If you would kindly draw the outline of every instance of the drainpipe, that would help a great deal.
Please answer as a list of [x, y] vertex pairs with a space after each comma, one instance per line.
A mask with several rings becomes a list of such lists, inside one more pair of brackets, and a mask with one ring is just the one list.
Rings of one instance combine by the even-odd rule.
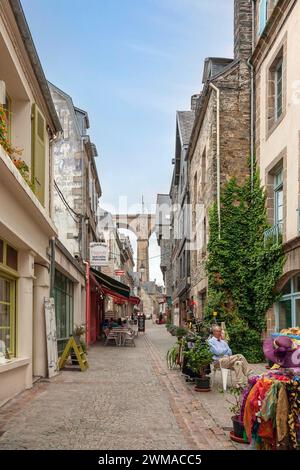
[[50, 274], [50, 297], [54, 298], [54, 292], [55, 272], [55, 237], [51, 237], [50, 243], [51, 255]]
[[254, 71], [253, 66], [250, 61], [250, 57], [247, 62], [248, 65], [250, 69], [251, 80], [251, 86], [250, 84], [251, 89], [250, 94], [251, 92], [250, 103], [250, 148], [251, 174], [250, 172], [251, 178], [251, 191], [253, 191], [254, 171]]
[[217, 200], [218, 222], [218, 228], [219, 232], [218, 237], [220, 241], [221, 235], [221, 212], [220, 191], [220, 184], [221, 186], [220, 177], [220, 90], [213, 83], [209, 83], [210, 87], [216, 92], [217, 102], [217, 154], [216, 159], [217, 157]]
[[87, 346], [89, 346], [91, 341], [91, 330], [90, 326], [91, 318], [91, 306], [90, 285], [90, 266], [89, 262], [83, 261], [83, 265], [84, 263], [86, 267], [86, 342]]
[[[250, 148], [251, 170], [251, 191], [253, 191], [254, 173], [254, 70], [253, 66], [251, 62], [251, 58], [250, 56], [247, 63], [250, 69], [250, 73], [251, 77], [250, 79], [251, 83], [250, 88], [251, 88], [250, 107]], [[255, 18], [255, 0], [252, 0], [252, 54], [255, 46], [255, 26], [254, 22]]]

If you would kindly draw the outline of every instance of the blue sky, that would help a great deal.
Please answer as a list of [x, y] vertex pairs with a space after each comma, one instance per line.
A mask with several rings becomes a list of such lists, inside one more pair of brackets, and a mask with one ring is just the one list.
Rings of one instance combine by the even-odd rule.
[[[190, 109], [190, 96], [200, 91], [204, 58], [210, 56], [231, 57], [233, 47], [233, 0], [85, 0], [21, 0], [29, 26], [47, 78], [53, 83], [72, 96], [75, 105], [88, 111], [91, 125], [90, 134], [98, 149], [98, 170], [103, 192], [101, 204], [118, 207], [118, 196], [127, 196], [129, 206], [140, 203], [143, 194], [146, 208], [155, 203], [157, 193], [169, 192], [172, 169], [171, 160], [174, 155], [176, 110]], [[156, 267], [154, 277], [158, 277], [159, 273]]]

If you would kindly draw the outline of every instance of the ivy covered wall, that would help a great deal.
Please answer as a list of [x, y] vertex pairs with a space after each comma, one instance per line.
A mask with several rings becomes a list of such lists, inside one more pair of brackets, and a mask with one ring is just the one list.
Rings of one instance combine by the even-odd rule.
[[210, 212], [210, 234], [208, 246], [208, 260], [206, 266], [208, 277], [208, 300], [206, 310], [206, 318], [211, 320], [213, 311], [218, 312], [217, 321], [226, 321], [226, 326], [230, 339], [230, 345], [233, 353], [244, 354], [249, 362], [257, 362], [263, 359], [262, 344], [262, 334], [266, 326], [266, 312], [278, 298], [279, 294], [276, 290], [276, 284], [282, 274], [284, 261], [282, 242], [270, 239], [265, 247], [264, 240], [264, 233], [269, 227], [266, 214], [264, 190], [261, 188], [259, 175], [256, 171], [253, 182], [253, 189], [251, 189], [251, 181], [248, 177], [243, 185], [238, 185], [234, 177], [225, 186], [221, 195], [221, 220], [220, 239], [218, 221], [217, 204], [213, 206]]

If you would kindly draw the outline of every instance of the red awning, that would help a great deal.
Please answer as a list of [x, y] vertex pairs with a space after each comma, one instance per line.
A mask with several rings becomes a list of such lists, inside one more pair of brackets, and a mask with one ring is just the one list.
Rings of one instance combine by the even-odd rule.
[[130, 296], [129, 298], [129, 302], [132, 304], [137, 305], [139, 304], [141, 299], [138, 297], [134, 296]]
[[120, 294], [116, 293], [115, 291], [111, 290], [106, 287], [102, 285], [101, 284], [101, 289], [105, 295], [106, 295], [110, 296], [113, 300], [118, 301], [124, 303], [129, 300], [129, 299], [125, 297]]

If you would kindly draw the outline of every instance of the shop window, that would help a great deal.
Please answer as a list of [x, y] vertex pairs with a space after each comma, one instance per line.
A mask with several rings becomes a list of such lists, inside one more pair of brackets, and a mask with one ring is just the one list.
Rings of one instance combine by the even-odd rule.
[[15, 249], [5, 241], [0, 239], [0, 263], [2, 266], [2, 270], [5, 270], [5, 268], [9, 268], [9, 272], [11, 270], [17, 271], [18, 267], [18, 253], [16, 249]]
[[70, 334], [72, 334], [73, 328], [73, 282], [61, 273], [58, 271], [55, 272], [54, 294], [56, 314], [56, 321], [58, 352], [60, 354], [62, 353], [69, 338]]
[[16, 319], [15, 310], [15, 281], [10, 279], [6, 277], [0, 273], [0, 351], [4, 353], [8, 352], [10, 356], [15, 356], [15, 317]]
[[278, 319], [278, 326], [279, 330], [284, 329], [291, 327], [292, 327], [292, 305], [291, 300], [284, 300], [279, 302]]
[[4, 244], [2, 240], [0, 238], [0, 263], [3, 263], [4, 257]]
[[7, 266], [15, 270], [17, 270], [18, 266], [18, 254], [16, 250], [9, 245], [7, 245]]

